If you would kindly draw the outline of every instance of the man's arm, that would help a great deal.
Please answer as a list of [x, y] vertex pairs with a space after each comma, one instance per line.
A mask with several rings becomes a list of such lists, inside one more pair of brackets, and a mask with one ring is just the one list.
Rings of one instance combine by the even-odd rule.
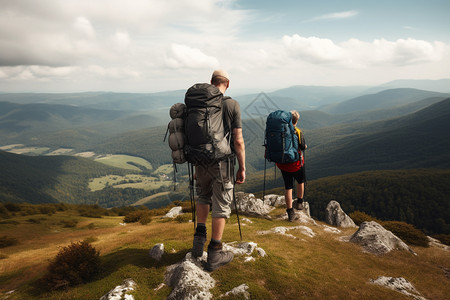
[[234, 128], [233, 130], [234, 142], [234, 148], [238, 162], [239, 166], [239, 168], [236, 175], [236, 184], [240, 184], [244, 183], [245, 179], [245, 146], [242, 132], [242, 128]]

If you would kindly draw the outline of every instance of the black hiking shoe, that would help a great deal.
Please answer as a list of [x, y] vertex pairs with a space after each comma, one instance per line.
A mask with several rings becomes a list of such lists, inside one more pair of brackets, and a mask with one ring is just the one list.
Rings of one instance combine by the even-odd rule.
[[233, 258], [234, 257], [233, 253], [229, 252], [222, 251], [222, 243], [214, 245], [210, 243], [208, 247], [208, 249], [207, 254], [208, 252], [206, 267], [205, 265], [206, 270], [210, 272], [215, 270], [221, 266], [222, 266], [229, 263]]
[[295, 218], [295, 213], [293, 209], [294, 208], [291, 208], [286, 210], [288, 216], [288, 220], [289, 222], [293, 222]]
[[206, 234], [203, 234], [198, 232], [194, 234], [193, 247], [191, 251], [193, 257], [194, 256], [196, 258], [201, 257], [203, 254], [204, 245], [206, 241]]
[[299, 210], [303, 210], [304, 208], [304, 206], [303, 201], [297, 201], [295, 207], [295, 209]]

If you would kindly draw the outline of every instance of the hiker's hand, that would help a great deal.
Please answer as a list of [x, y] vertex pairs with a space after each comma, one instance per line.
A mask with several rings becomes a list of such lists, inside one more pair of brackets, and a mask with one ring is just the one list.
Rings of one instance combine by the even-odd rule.
[[245, 170], [244, 170], [240, 168], [239, 168], [236, 175], [236, 184], [243, 184], [245, 181]]

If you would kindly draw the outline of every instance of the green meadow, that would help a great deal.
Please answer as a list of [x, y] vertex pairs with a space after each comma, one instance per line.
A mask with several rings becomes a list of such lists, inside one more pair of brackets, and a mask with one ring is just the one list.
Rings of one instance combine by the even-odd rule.
[[95, 159], [95, 161], [111, 166], [136, 171], [141, 171], [141, 167], [149, 170], [153, 169], [151, 163], [146, 160], [142, 158], [137, 157], [128, 155], [107, 155], [107, 156]]

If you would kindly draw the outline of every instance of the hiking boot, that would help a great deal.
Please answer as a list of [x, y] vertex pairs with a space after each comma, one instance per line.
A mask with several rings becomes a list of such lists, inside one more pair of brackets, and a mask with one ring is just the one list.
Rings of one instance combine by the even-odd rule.
[[213, 245], [210, 243], [208, 247], [208, 251], [207, 262], [205, 267], [207, 271], [213, 271], [221, 266], [222, 266], [228, 263], [232, 260], [234, 256], [233, 253], [229, 252], [222, 251], [222, 243], [217, 244]]
[[291, 208], [286, 210], [288, 215], [288, 218], [289, 222], [293, 222], [295, 218], [295, 213], [293, 209]]
[[295, 203], [295, 208], [298, 210], [303, 210], [304, 208], [304, 206], [303, 201], [299, 202], [301, 201], [297, 201], [296, 205]]
[[191, 251], [193, 257], [197, 258], [202, 256], [203, 254], [204, 245], [206, 241], [206, 234], [203, 234], [198, 232], [194, 234], [193, 247]]

